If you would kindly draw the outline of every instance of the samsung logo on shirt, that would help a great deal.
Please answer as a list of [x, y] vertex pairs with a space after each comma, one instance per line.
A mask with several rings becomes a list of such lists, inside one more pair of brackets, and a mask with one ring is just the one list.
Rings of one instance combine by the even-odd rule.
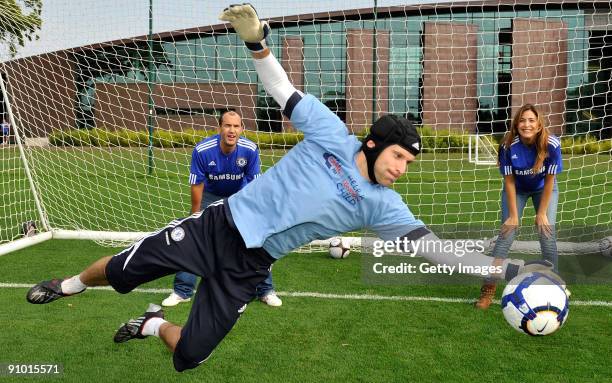
[[[517, 175], [532, 175], [534, 174], [533, 169], [528, 169], [526, 170], [516, 170], [513, 172]], [[542, 166], [536, 174], [539, 174], [544, 172], [545, 170], [545, 166]]]
[[221, 180], [239, 180], [243, 178], [244, 174], [232, 174], [229, 173], [225, 174], [221, 174], [217, 175], [209, 174], [207, 179], [216, 181]]

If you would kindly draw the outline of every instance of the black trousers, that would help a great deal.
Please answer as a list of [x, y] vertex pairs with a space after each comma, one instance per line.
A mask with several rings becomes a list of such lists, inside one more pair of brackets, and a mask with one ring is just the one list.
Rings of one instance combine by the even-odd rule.
[[257, 285], [267, 277], [274, 259], [263, 248], [247, 249], [233, 222], [229, 208], [226, 200], [210, 206], [203, 211], [181, 220], [174, 221], [159, 231], [144, 238], [111, 259], [106, 268], [106, 277], [110, 284], [117, 292], [127, 293], [142, 284], [182, 270], [201, 276], [202, 280], [196, 292], [189, 317], [183, 328], [174, 355], [174, 366], [177, 371], [194, 368], [206, 360], [236, 322], [248, 303], [255, 298]]

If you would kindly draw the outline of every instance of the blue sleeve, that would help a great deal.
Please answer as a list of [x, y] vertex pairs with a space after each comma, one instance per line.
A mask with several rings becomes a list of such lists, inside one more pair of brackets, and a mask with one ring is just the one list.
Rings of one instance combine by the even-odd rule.
[[563, 170], [563, 166], [561, 153], [561, 149], [560, 145], [554, 146], [549, 144], [548, 146], [549, 152], [547, 174], [553, 174], [551, 175], [559, 174]]
[[199, 153], [196, 148], [193, 149], [191, 162], [190, 169], [189, 184], [194, 185], [203, 183], [205, 179], [205, 169], [203, 165], [202, 159]]
[[245, 173], [246, 180], [247, 184], [256, 178], [260, 175], [260, 163], [259, 150], [257, 149], [252, 152], [251, 158], [248, 163], [248, 167]]
[[369, 226], [382, 240], [394, 240], [401, 237], [410, 232], [426, 225], [420, 220], [415, 218], [412, 213], [397, 193], [390, 190], [391, 197], [387, 195], [380, 207], [379, 212], [376, 216], [376, 221]]
[[316, 140], [336, 137], [348, 135], [348, 130], [339, 117], [312, 95], [305, 95], [296, 105], [293, 110], [291, 116], [291, 121], [294, 127], [304, 133], [305, 138], [314, 137]]
[[500, 150], [498, 158], [499, 158], [499, 165], [500, 173], [505, 176], [510, 175], [514, 174], [513, 173], [512, 163], [510, 157], [510, 148], [506, 149], [505, 145], [500, 145]]

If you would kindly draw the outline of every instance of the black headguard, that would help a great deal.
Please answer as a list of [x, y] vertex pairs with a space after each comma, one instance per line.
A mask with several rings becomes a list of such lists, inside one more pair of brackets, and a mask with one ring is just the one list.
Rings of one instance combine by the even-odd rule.
[[[404, 118], [393, 115], [384, 115], [374, 122], [368, 136], [363, 139], [361, 149], [364, 153], [367, 161], [369, 178], [374, 184], [378, 183], [374, 174], [374, 165], [376, 160], [385, 148], [392, 145], [397, 144], [411, 153], [416, 156], [420, 153], [421, 147], [421, 142], [420, 137], [416, 129], [411, 122]], [[366, 144], [370, 140], [374, 141], [375, 147], [370, 149]]]

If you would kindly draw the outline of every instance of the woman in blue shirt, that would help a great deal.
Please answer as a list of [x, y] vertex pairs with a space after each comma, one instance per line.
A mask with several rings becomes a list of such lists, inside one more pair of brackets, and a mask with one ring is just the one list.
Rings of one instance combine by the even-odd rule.
[[[499, 167], [504, 179], [502, 194], [502, 226], [493, 250], [493, 257], [506, 258], [513, 241], [527, 201], [531, 198], [536, 212], [535, 223], [538, 229], [543, 258], [553, 263], [555, 272], [558, 268], [558, 259], [555, 227], [558, 199], [558, 192], [555, 175], [562, 171], [561, 145], [559, 138], [549, 133], [543, 122], [543, 116], [534, 105], [524, 104], [513, 117], [511, 129], [506, 135], [499, 151]], [[496, 286], [494, 280], [486, 280], [481, 289], [481, 295], [475, 306], [481, 309], [488, 309], [495, 294]]]

